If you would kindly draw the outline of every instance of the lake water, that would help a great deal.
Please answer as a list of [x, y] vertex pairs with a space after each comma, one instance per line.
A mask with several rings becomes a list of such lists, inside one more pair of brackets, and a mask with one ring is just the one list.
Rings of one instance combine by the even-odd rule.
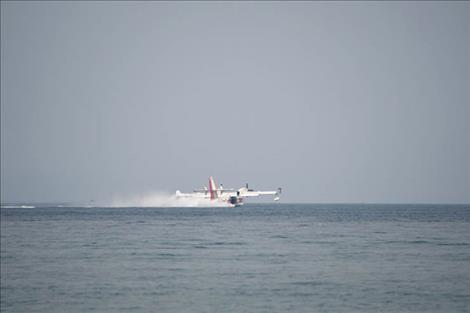
[[1, 208], [1, 312], [294, 312], [470, 312], [470, 205], [425, 205], [271, 204], [253, 205], [236, 208], [91, 208], [53, 207]]

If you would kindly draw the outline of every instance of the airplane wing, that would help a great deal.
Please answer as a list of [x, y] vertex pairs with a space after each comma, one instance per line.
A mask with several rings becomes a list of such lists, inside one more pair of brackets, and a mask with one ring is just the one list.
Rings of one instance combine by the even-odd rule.
[[[214, 191], [220, 191], [221, 193], [228, 192], [235, 192], [235, 189], [214, 189]], [[202, 193], [207, 193], [211, 192], [209, 190], [201, 189], [195, 189], [197, 190], [193, 190], [193, 192]]]
[[[281, 193], [282, 188], [278, 188], [278, 190], [276, 191], [263, 191], [245, 190], [240, 190], [240, 196], [245, 197], [255, 197], [263, 195], [275, 195], [279, 196]], [[278, 196], [277, 198], [279, 198]]]
[[263, 195], [275, 195], [278, 193], [275, 191], [248, 191], [246, 192], [240, 192], [240, 196], [245, 197], [255, 197]]

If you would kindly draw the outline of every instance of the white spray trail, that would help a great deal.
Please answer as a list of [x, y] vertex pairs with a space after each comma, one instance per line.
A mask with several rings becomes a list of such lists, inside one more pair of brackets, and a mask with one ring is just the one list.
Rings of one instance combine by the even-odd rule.
[[151, 193], [126, 197], [114, 197], [114, 198], [111, 204], [112, 207], [226, 207], [230, 206], [228, 203], [216, 201], [213, 201], [209, 199], [200, 198], [182, 197], [175, 196], [177, 195], [160, 192]]

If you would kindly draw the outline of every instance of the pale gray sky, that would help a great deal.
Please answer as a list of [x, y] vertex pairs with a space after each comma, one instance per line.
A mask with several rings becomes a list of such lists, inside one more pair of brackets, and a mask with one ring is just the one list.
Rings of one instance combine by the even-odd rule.
[[24, 201], [84, 201], [151, 191], [191, 190], [206, 183], [209, 174], [228, 187], [238, 187], [246, 182], [257, 188], [285, 187], [284, 202], [470, 202], [470, 4], [466, 2], [174, 2], [1, 2], [1, 202]]

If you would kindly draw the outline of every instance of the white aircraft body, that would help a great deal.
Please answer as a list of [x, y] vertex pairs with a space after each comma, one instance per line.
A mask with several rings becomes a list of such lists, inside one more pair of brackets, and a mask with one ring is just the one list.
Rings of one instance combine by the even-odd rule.
[[224, 189], [222, 184], [217, 188], [213, 177], [209, 177], [209, 188], [205, 187], [199, 190], [194, 190], [193, 193], [183, 193], [178, 190], [176, 192], [176, 198], [184, 198], [205, 199], [219, 203], [226, 204], [233, 207], [243, 205], [243, 199], [247, 197], [255, 197], [265, 195], [274, 195], [274, 201], [279, 201], [282, 189], [280, 187], [275, 191], [257, 191], [248, 188], [248, 184], [244, 187], [237, 189], [239, 190], [231, 189]]

